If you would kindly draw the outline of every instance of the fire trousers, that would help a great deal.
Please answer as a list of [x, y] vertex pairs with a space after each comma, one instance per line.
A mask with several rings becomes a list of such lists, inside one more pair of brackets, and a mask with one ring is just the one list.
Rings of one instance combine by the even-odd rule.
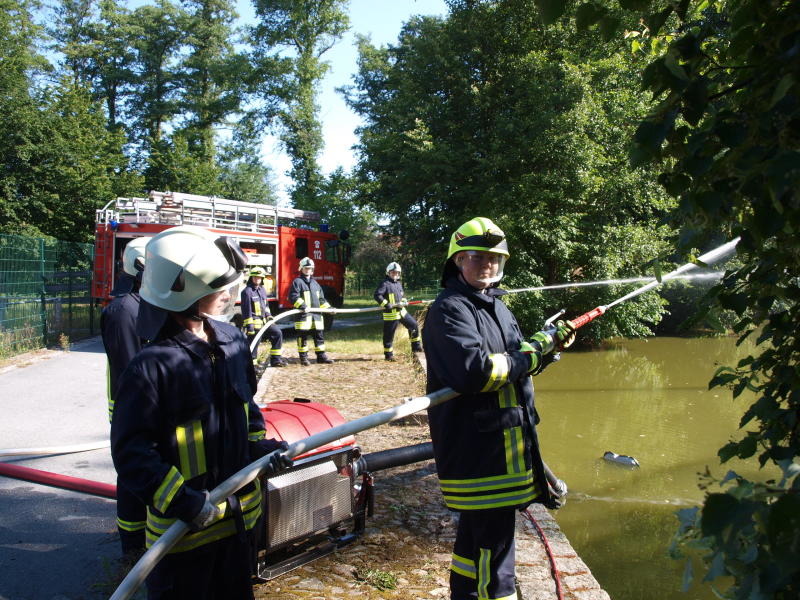
[[515, 589], [515, 532], [516, 510], [512, 508], [460, 512], [451, 565], [450, 580], [451, 600], [515, 600], [517, 597]]
[[[258, 347], [264, 338], [268, 339], [271, 345], [271, 349], [270, 356], [281, 356], [282, 350], [283, 335], [281, 329], [276, 325], [274, 324], [269, 326], [257, 345], [252, 351], [252, 355], [254, 360], [258, 357]], [[254, 333], [246, 332], [249, 344], [257, 331], [252, 332]]]
[[324, 352], [325, 350], [324, 335], [322, 330], [318, 329], [314, 329], [310, 330], [296, 330], [296, 337], [299, 355], [307, 354], [309, 350], [308, 341], [309, 336], [313, 339], [314, 345], [313, 350], [318, 353]]
[[253, 593], [251, 579], [251, 542], [249, 535], [233, 535], [188, 551], [166, 555], [156, 566], [146, 580], [149, 600], [253, 600]]
[[146, 507], [143, 503], [117, 481], [116, 497], [117, 517], [117, 525], [123, 554], [133, 553], [145, 550]]
[[383, 323], [383, 346], [385, 354], [393, 354], [393, 342], [398, 324], [399, 322], [408, 330], [410, 340], [412, 344], [412, 350], [417, 351], [420, 344], [421, 337], [419, 331], [417, 321], [409, 314], [407, 313], [398, 320], [385, 320]]

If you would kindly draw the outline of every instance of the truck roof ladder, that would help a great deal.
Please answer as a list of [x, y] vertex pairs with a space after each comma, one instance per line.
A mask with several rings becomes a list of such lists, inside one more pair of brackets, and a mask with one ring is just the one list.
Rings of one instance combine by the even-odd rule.
[[183, 225], [195, 225], [209, 228], [266, 234], [277, 234], [278, 219], [289, 219], [307, 221], [320, 221], [319, 213], [270, 205], [232, 200], [213, 196], [206, 196], [173, 192], [151, 191], [147, 198], [118, 198], [114, 201], [116, 210], [109, 210], [111, 203], [97, 212], [98, 223], [106, 223], [113, 215], [120, 222]]

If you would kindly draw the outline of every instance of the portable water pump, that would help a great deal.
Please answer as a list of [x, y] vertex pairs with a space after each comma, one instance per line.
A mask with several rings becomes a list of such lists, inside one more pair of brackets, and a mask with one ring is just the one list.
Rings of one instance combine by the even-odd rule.
[[[350, 435], [294, 458], [293, 467], [263, 481], [264, 499], [264, 524], [258, 543], [258, 576], [264, 580], [271, 579], [322, 556], [354, 540], [363, 532], [367, 513], [371, 514], [373, 488], [371, 476], [367, 473], [357, 475], [355, 464], [362, 456], [354, 436]], [[269, 403], [261, 409], [266, 425], [266, 436], [291, 443], [346, 422], [334, 407], [303, 399], [297, 398]]]

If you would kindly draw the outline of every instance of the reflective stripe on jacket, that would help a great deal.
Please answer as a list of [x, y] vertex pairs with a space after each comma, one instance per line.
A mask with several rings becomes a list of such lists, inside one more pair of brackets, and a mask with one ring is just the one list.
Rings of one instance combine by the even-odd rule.
[[[208, 320], [215, 333], [213, 345], [201, 340], [169, 319], [159, 338], [140, 352], [123, 375], [111, 429], [112, 457], [120, 482], [148, 506], [146, 539], [151, 545], [175, 519], [190, 521], [199, 511], [205, 500], [202, 490], [210, 490], [262, 454], [258, 447], [266, 434], [263, 416], [252, 398], [256, 383], [250, 352], [243, 335], [233, 326]], [[204, 530], [188, 534], [172, 552], [186, 551], [236, 533], [235, 518], [228, 506], [223, 517]], [[257, 484], [249, 484], [237, 493], [246, 527], [251, 528], [261, 512]]]
[[[299, 276], [292, 281], [288, 298], [290, 303], [297, 309], [304, 307], [311, 308], [330, 308], [331, 305], [326, 301], [322, 288], [313, 277], [307, 277]], [[324, 329], [324, 321], [321, 313], [308, 313], [304, 315], [300, 314], [296, 315], [294, 321], [294, 326], [296, 330], [308, 330], [315, 329], [320, 330]]]
[[[404, 298], [404, 291], [400, 281], [393, 281], [388, 275], [374, 292], [374, 298], [377, 303], [382, 306], [386, 306], [398, 303]], [[404, 307], [399, 309], [385, 308], [382, 314], [384, 321], [392, 321], [399, 320], [408, 313]]]
[[271, 316], [268, 305], [266, 291], [262, 285], [255, 287], [250, 281], [242, 291], [240, 299], [241, 301], [241, 312], [243, 319], [242, 324], [246, 327], [252, 324], [257, 331], [262, 328], [266, 320]]
[[462, 395], [429, 410], [429, 423], [440, 484], [447, 506], [454, 510], [477, 510], [504, 507], [524, 507], [534, 501], [547, 502], [549, 497], [534, 427], [535, 414], [533, 385], [529, 374], [530, 358], [519, 351], [522, 335], [516, 320], [498, 296], [505, 293], [492, 287], [483, 295], [454, 276], [431, 306], [425, 320], [423, 336], [427, 367], [427, 391], [450, 387]]

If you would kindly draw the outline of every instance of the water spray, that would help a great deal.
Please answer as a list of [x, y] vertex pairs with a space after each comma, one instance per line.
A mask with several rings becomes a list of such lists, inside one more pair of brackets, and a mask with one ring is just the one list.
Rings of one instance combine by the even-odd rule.
[[709, 265], [714, 263], [734, 252], [740, 238], [738, 237], [731, 241], [698, 257], [696, 262], [688, 263], [665, 275], [659, 280], [655, 280], [621, 297], [606, 305], [599, 306], [584, 314], [570, 320], [576, 330], [589, 323], [606, 312], [609, 308], [636, 297], [659, 286], [664, 282], [675, 278], [684, 277], [687, 272], [699, 268], [697, 263]]

